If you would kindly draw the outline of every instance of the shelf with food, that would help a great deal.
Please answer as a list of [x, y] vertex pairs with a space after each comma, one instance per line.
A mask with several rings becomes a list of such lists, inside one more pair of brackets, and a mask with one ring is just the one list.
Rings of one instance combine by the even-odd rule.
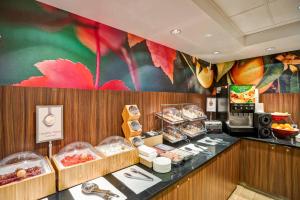
[[207, 119], [207, 117], [204, 112], [198, 105], [194, 104], [183, 104], [181, 111], [182, 115], [183, 118], [189, 121], [196, 121], [203, 120]]
[[181, 105], [179, 104], [167, 104], [165, 105], [161, 105], [162, 109], [162, 111], [161, 112], [157, 112], [155, 115], [159, 118], [170, 124], [179, 124], [186, 121], [182, 116], [181, 109]]
[[180, 132], [186, 135], [191, 138], [193, 138], [202, 134], [206, 134], [207, 132], [207, 131], [201, 122], [197, 121], [198, 122], [194, 121], [196, 122], [189, 122], [182, 124], [179, 128]]
[[187, 138], [187, 136], [181, 133], [179, 129], [177, 127], [173, 126], [168, 126], [164, 128], [161, 133], [162, 133], [164, 139], [171, 143], [176, 143], [180, 141], [188, 139]]
[[[7, 157], [0, 161], [0, 199], [38, 199], [56, 192], [56, 188], [55, 183], [55, 173], [48, 158], [47, 157], [43, 157], [33, 152], [27, 152], [21, 152], [13, 154]], [[34, 191], [27, 190], [28, 186], [41, 189]], [[39, 187], [41, 183], [44, 183], [42, 188]]]
[[299, 134], [299, 130], [297, 127], [297, 126], [291, 117], [292, 116], [288, 113], [284, 113], [274, 112], [276, 113], [271, 113], [272, 117], [272, 130], [275, 135], [276, 136], [280, 138], [294, 137], [295, 136], [298, 134]]

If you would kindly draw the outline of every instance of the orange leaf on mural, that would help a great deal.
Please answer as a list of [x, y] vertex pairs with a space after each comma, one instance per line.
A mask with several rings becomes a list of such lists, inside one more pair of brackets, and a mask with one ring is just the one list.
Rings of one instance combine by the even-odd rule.
[[133, 34], [128, 33], [127, 35], [128, 37], [128, 41], [129, 47], [132, 47], [141, 42], [145, 40], [144, 38], [137, 36]]
[[148, 40], [147, 39], [146, 43], [150, 52], [153, 63], [156, 67], [161, 67], [165, 74], [168, 76], [172, 83], [173, 83], [174, 62], [174, 61], [176, 58], [176, 50], [170, 48]]

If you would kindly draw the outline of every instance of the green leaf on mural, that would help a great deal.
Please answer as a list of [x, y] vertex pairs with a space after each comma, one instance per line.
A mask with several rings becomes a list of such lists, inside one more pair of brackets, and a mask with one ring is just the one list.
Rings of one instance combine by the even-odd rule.
[[273, 64], [266, 64], [265, 67], [265, 71], [263, 79], [260, 82], [257, 87], [259, 88], [263, 88], [265, 86], [269, 84], [280, 77], [284, 70], [284, 67], [282, 63], [275, 63]]
[[81, 63], [88, 67], [93, 74], [95, 70], [95, 54], [81, 44], [76, 37], [73, 30], [73, 26], [68, 26], [56, 32], [48, 32], [38, 28], [30, 26], [21, 26], [9, 25], [0, 23], [2, 39], [2, 48], [0, 48], [0, 73], [1, 77], [0, 84], [9, 84], [16, 83], [29, 77], [41, 75], [39, 71], [33, 65], [44, 60], [49, 60], [62, 58]]
[[294, 93], [300, 92], [300, 83], [299, 76], [299, 72], [292, 74], [290, 81], [290, 92], [296, 92]]
[[235, 62], [236, 61], [233, 61], [229, 62], [221, 63], [217, 64], [217, 69], [218, 73], [217, 71], [218, 74], [217, 75], [216, 82], [220, 82], [218, 81], [232, 68]]

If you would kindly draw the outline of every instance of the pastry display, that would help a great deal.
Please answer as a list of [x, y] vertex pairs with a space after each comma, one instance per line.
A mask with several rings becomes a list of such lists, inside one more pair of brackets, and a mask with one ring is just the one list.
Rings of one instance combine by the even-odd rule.
[[198, 125], [199, 126], [192, 124], [185, 124], [180, 127], [180, 131], [185, 134], [189, 136], [190, 137], [194, 137], [201, 134], [201, 133], [205, 133], [206, 132], [205, 128], [201, 125], [200, 126]]
[[93, 146], [86, 142], [74, 142], [64, 147], [58, 154], [53, 157], [59, 164], [61, 168], [73, 166], [82, 163], [102, 158], [101, 157], [97, 155], [97, 151], [93, 148]]
[[162, 133], [163, 134], [163, 138], [168, 141], [172, 143], [175, 143], [180, 141], [186, 139], [186, 136], [180, 133], [180, 132], [177, 128], [170, 126], [169, 126], [165, 128]]
[[101, 142], [100, 142], [98, 146], [95, 147], [96, 149], [104, 155], [106, 156], [110, 156], [121, 153], [129, 151], [134, 149], [134, 148], [129, 141], [122, 137], [118, 136], [112, 136], [105, 139]]
[[184, 120], [181, 115], [181, 114], [180, 110], [179, 110], [174, 107], [167, 107], [169, 108], [164, 108], [163, 111], [164, 112], [156, 113], [157, 116], [161, 118], [167, 122], [172, 124], [179, 123], [183, 122]]
[[49, 166], [46, 160], [41, 156], [33, 152], [21, 152], [19, 153], [13, 154], [7, 157], [0, 161], [0, 186], [8, 184], [13, 182], [20, 181], [27, 178], [50, 172], [51, 171]]
[[203, 111], [196, 105], [187, 105], [183, 107], [181, 111], [182, 113], [183, 118], [190, 120], [194, 120], [199, 119], [207, 118], [207, 117]]

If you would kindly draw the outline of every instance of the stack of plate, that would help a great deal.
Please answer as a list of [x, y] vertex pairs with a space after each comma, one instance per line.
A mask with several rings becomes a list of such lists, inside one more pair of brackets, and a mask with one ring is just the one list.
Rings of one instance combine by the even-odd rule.
[[153, 160], [153, 170], [159, 173], [166, 173], [171, 171], [171, 159], [164, 157], [158, 157]]

